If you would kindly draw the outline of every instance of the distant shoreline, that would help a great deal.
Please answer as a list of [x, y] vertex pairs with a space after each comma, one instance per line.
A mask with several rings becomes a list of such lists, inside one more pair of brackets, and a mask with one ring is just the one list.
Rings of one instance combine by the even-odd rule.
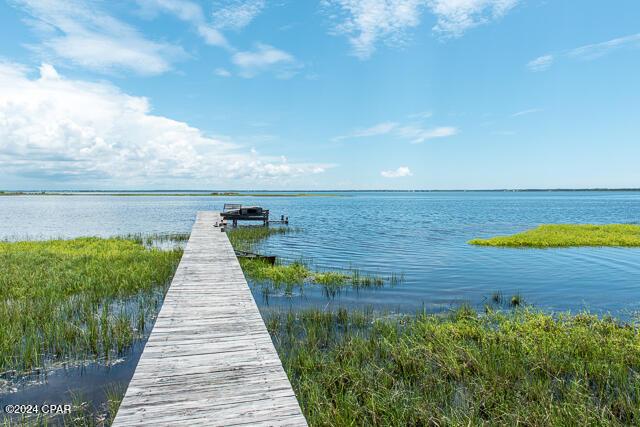
[[223, 197], [290, 197], [339, 196], [343, 193], [435, 193], [458, 192], [467, 192], [471, 193], [490, 192], [498, 193], [503, 192], [640, 192], [640, 188], [557, 188], [553, 189], [481, 189], [463, 190], [459, 189], [443, 190], [252, 190], [222, 191], [200, 190], [6, 190], [0, 191], [0, 196], [69, 195], [94, 195], [117, 196], [200, 196]]

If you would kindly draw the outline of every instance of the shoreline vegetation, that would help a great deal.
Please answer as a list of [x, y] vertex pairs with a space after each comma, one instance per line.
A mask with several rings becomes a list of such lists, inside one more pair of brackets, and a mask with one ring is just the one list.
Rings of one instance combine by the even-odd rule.
[[99, 195], [122, 196], [136, 195], [147, 196], [227, 196], [280, 197], [302, 196], [313, 197], [331, 196], [336, 197], [346, 197], [348, 193], [445, 193], [449, 192], [464, 193], [493, 192], [491, 193], [510, 192], [552, 192], [640, 192], [640, 188], [550, 188], [510, 189], [447, 189], [389, 190], [380, 189], [358, 190], [354, 189], [334, 190], [298, 190], [276, 191], [261, 190], [257, 191], [248, 190], [228, 191], [188, 190], [70, 190], [0, 190], [0, 196], [33, 195]]
[[0, 191], [0, 196], [100, 196], [123, 197], [220, 197], [315, 197], [345, 197], [347, 195], [321, 192], [313, 193], [285, 192], [265, 192], [261, 193], [243, 192], [175, 192], [171, 193], [155, 192], [83, 192], [76, 191], [70, 192], [54, 192], [42, 191], [38, 192], [22, 191]]
[[[547, 313], [525, 305], [519, 293], [508, 299], [496, 291], [481, 314], [465, 304], [445, 314], [416, 313], [412, 315], [339, 307], [334, 309], [298, 308], [269, 310], [263, 313], [264, 320], [306, 418], [310, 426], [369, 425], [376, 426], [391, 425], [601, 425], [620, 426], [640, 423], [640, 330], [637, 323], [622, 323], [608, 316], [600, 317], [586, 313]], [[275, 281], [297, 280], [309, 274], [304, 265], [288, 264], [284, 279], [277, 278], [268, 265], [256, 265], [251, 261], [240, 263], [247, 277]], [[255, 248], [261, 240], [287, 231], [248, 231], [238, 229], [228, 232], [234, 245]]]
[[485, 246], [519, 248], [552, 248], [575, 247], [600, 247], [604, 246], [619, 247], [640, 247], [640, 225], [632, 224], [609, 224], [603, 225], [581, 224], [548, 224], [541, 225], [536, 228], [509, 236], [499, 236], [486, 239], [472, 239], [468, 243], [474, 245]]
[[[94, 362], [109, 364], [127, 355], [133, 344], [145, 339], [155, 319], [182, 254], [179, 244], [187, 239], [188, 235], [179, 234], [153, 235], [139, 234], [112, 238], [87, 237], [63, 240], [0, 242], [0, 373], [0, 392], [31, 377], [46, 376], [48, 371], [61, 367]], [[114, 416], [123, 393], [118, 394], [112, 390], [104, 407], [89, 411], [85, 402], [74, 402], [72, 414], [64, 418], [65, 425], [73, 424], [79, 419], [81, 425], [101, 424], [95, 421]], [[48, 423], [47, 418], [35, 420], [22, 420], [39, 425]]]
[[377, 315], [371, 310], [340, 309], [333, 311], [306, 309], [272, 313], [264, 320], [310, 426], [368, 425], [528, 425], [535, 426], [568, 425], [636, 425], [640, 420], [640, 353], [638, 349], [639, 332], [638, 327], [584, 313], [551, 315], [527, 308], [504, 313], [489, 310], [481, 315], [465, 305], [447, 315], [421, 313], [399, 316]]
[[[545, 312], [526, 305], [520, 294], [507, 298], [496, 291], [480, 313], [466, 304], [446, 313], [434, 314], [423, 312], [408, 314], [342, 307], [326, 308], [278, 308], [261, 313], [309, 426], [382, 425], [634, 425], [640, 423], [640, 328], [635, 320], [626, 324], [608, 316]], [[188, 234], [156, 235], [142, 234], [110, 238], [81, 238], [66, 240], [0, 242], [0, 369], [0, 380], [50, 367], [61, 361], [86, 360], [108, 360], [122, 354], [153, 322], [183, 251], [166, 243], [187, 241]], [[319, 285], [337, 289], [354, 285], [355, 272], [314, 271], [302, 262], [270, 265], [261, 260], [240, 260], [245, 276], [274, 289], [290, 286]], [[116, 412], [125, 389], [112, 390], [100, 411], [88, 410], [83, 402], [74, 403], [73, 413], [62, 421], [67, 425], [108, 425]], [[256, 251], [268, 237], [301, 231], [296, 228], [251, 226], [228, 230], [229, 239], [236, 250]], [[48, 418], [32, 420], [2, 421], [8, 425], [48, 425]], [[393, 284], [392, 277], [367, 276], [370, 287]], [[605, 231], [627, 232], [624, 224]]]

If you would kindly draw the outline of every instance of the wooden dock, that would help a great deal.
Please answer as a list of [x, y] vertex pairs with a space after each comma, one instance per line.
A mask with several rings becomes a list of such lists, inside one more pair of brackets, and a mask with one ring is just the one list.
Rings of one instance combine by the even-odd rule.
[[213, 225], [221, 220], [218, 212], [199, 212], [183, 256], [113, 424], [117, 426], [163, 425], [167, 426], [270, 425], [307, 426], [306, 422], [248, 286], [227, 235]]

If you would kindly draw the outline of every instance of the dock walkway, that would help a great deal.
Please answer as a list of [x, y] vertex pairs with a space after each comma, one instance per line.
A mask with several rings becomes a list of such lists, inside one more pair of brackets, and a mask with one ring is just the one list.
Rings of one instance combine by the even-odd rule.
[[221, 219], [218, 212], [199, 212], [183, 255], [152, 331], [113, 424], [118, 427], [147, 425], [188, 426], [243, 425], [284, 425], [307, 426], [306, 422], [248, 286], [227, 235], [213, 225]]

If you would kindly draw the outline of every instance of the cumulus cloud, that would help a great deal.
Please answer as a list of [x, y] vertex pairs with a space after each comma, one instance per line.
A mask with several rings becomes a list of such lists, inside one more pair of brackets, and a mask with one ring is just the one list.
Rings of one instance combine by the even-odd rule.
[[186, 56], [185, 52], [180, 47], [147, 39], [135, 29], [106, 13], [98, 5], [92, 4], [90, 8], [86, 3], [74, 0], [65, 1], [41, 0], [16, 0], [13, 2], [32, 16], [29, 22], [34, 30], [42, 37], [41, 43], [31, 47], [44, 55], [65, 60], [79, 66], [98, 71], [110, 71], [118, 69], [131, 70], [140, 74], [158, 74], [171, 70], [172, 63]]
[[405, 166], [401, 166], [395, 170], [391, 170], [381, 171], [381, 176], [385, 177], [386, 178], [396, 178], [412, 176], [412, 173], [409, 168]]
[[216, 28], [223, 29], [228, 29], [239, 30], [250, 24], [264, 9], [266, 4], [265, 0], [215, 0], [213, 3], [213, 24]]
[[237, 52], [232, 57], [232, 61], [240, 70], [239, 74], [243, 77], [250, 78], [264, 71], [271, 70], [275, 72], [277, 77], [286, 78], [291, 77], [301, 66], [291, 54], [266, 44], [257, 43], [254, 50]]
[[110, 84], [65, 79], [50, 65], [41, 65], [39, 76], [32, 78], [24, 67], [7, 63], [0, 63], [0, 169], [5, 174], [56, 179], [95, 180], [104, 179], [129, 184], [137, 182], [147, 184], [197, 180], [198, 185], [213, 185], [231, 180], [250, 182], [257, 180], [272, 180], [323, 172], [327, 165], [308, 163], [291, 163], [285, 158], [266, 157], [243, 150], [235, 144], [210, 137], [188, 124], [151, 113], [149, 101], [145, 98], [128, 95]]
[[375, 137], [385, 135], [389, 135], [395, 138], [405, 139], [414, 144], [421, 143], [431, 139], [442, 138], [456, 135], [458, 132], [457, 128], [449, 126], [437, 127], [425, 127], [418, 123], [414, 123], [402, 125], [396, 122], [382, 122], [367, 128], [357, 129], [347, 134], [332, 138], [333, 141], [337, 141], [360, 138]]
[[381, 42], [391, 45], [400, 45], [406, 42], [408, 30], [418, 26], [421, 21], [421, 16], [426, 9], [438, 19], [433, 31], [445, 37], [459, 37], [468, 29], [502, 17], [517, 4], [519, 0], [322, 0], [322, 5], [333, 24], [332, 33], [347, 36], [352, 47], [354, 55], [361, 59], [367, 59], [375, 52], [377, 43]]

